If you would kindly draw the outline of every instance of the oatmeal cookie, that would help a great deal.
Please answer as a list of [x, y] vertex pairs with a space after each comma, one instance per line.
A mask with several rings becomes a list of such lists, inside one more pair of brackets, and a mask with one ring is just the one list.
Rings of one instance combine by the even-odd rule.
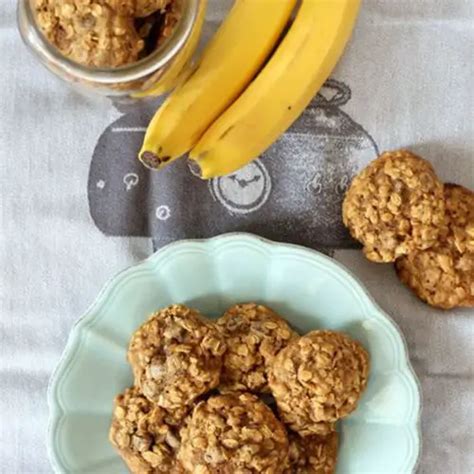
[[251, 303], [247, 304], [239, 304], [229, 308], [221, 318], [217, 320], [217, 327], [227, 343], [228, 349], [224, 357], [220, 388], [221, 392], [238, 390], [256, 392], [268, 392], [266, 366], [271, 362], [278, 351], [287, 345], [291, 338], [297, 335], [280, 316], [273, 312], [270, 308], [260, 305]]
[[225, 347], [222, 337], [213, 324], [196, 311], [181, 305], [173, 305], [153, 314], [133, 335], [129, 345], [128, 358], [134, 373], [135, 383], [146, 397], [179, 418], [189, 409], [196, 398], [218, 386]]
[[325, 435], [334, 430], [334, 423], [354, 410], [361, 395], [367, 384], [369, 368], [369, 355], [362, 345], [343, 333], [316, 330], [294, 340], [275, 357], [269, 372], [269, 386], [275, 398], [281, 418], [290, 428], [305, 437], [314, 434]]
[[178, 455], [179, 460], [187, 472], [198, 474], [218, 474], [255, 473], [278, 474], [283, 472], [288, 454], [288, 441], [286, 431], [270, 409], [255, 396], [248, 393], [231, 393], [212, 397], [196, 406], [182, 431], [182, 442]]
[[303, 437], [291, 432], [288, 434], [289, 442], [289, 455], [288, 466], [284, 472], [286, 474], [333, 474], [336, 468], [338, 445], [338, 436], [337, 432], [333, 432], [326, 436], [318, 436], [316, 435]]
[[183, 471], [176, 459], [177, 452], [180, 444], [179, 435], [176, 428], [167, 424], [165, 420], [166, 412], [159, 407], [152, 405], [139, 391], [135, 386], [116, 396], [112, 422], [109, 434], [109, 439], [129, 468], [132, 473], [143, 474], [179, 473]]
[[437, 244], [432, 249], [415, 251], [397, 260], [395, 266], [400, 280], [413, 290], [419, 298], [433, 306], [445, 309], [456, 307], [474, 307], [474, 193], [470, 190], [458, 185], [446, 184], [445, 188], [446, 226]]
[[416, 249], [428, 249], [436, 243], [444, 218], [443, 186], [436, 176], [430, 163], [406, 150], [384, 153], [365, 168], [353, 181], [346, 194], [343, 204], [343, 222], [354, 238], [361, 242], [364, 247], [363, 251], [368, 259], [377, 262], [393, 262], [398, 257], [406, 255]]
[[34, 7], [38, 26], [46, 37], [60, 52], [73, 61], [89, 67], [116, 67], [135, 62], [138, 58], [145, 45], [144, 41], [138, 34], [135, 28], [133, 18], [118, 14], [102, 0], [34, 0]]
[[175, 0], [104, 0], [113, 10], [122, 15], [133, 17], [145, 17], [157, 12], [164, 12], [167, 7]]

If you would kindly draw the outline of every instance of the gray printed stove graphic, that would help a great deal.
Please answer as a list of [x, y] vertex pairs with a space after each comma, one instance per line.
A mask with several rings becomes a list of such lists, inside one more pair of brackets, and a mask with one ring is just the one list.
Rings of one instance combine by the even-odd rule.
[[350, 248], [356, 245], [350, 238], [341, 221], [341, 205], [344, 193], [353, 176], [378, 154], [377, 145], [369, 134], [340, 108], [351, 98], [351, 91], [345, 84], [331, 79], [302, 116], [284, 136], [257, 160], [235, 173], [206, 182], [193, 175], [186, 160], [178, 160], [160, 172], [152, 172], [142, 166], [136, 158], [146, 126], [156, 107], [156, 103], [132, 108], [106, 129], [99, 139], [92, 158], [88, 186], [90, 212], [98, 228], [107, 235], [120, 236], [144, 236], [152, 238], [155, 248], [178, 239], [210, 237], [224, 232], [239, 231], [251, 232], [275, 240], [292, 242], [328, 251], [337, 248]]

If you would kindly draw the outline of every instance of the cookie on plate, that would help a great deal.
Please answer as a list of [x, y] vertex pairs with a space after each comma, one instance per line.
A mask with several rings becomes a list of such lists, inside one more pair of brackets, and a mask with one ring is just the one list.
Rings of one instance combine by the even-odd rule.
[[217, 326], [227, 344], [228, 348], [224, 356], [220, 388], [221, 392], [232, 391], [269, 392], [267, 381], [267, 366], [281, 349], [286, 346], [292, 338], [298, 336], [289, 326], [286, 321], [269, 308], [258, 304], [249, 303], [235, 305], [228, 309], [222, 317], [217, 320]]
[[456, 307], [474, 307], [474, 192], [459, 185], [445, 184], [446, 226], [437, 244], [429, 250], [415, 251], [397, 260], [395, 265], [397, 273], [401, 281], [411, 288], [420, 299], [433, 306], [445, 309]]
[[289, 447], [288, 466], [284, 472], [286, 474], [333, 474], [336, 468], [338, 445], [338, 436], [337, 432], [333, 432], [326, 436], [311, 436], [303, 437], [291, 432], [288, 434], [289, 440]]
[[288, 441], [285, 428], [269, 408], [254, 395], [247, 393], [231, 393], [212, 397], [197, 404], [182, 431], [182, 443], [177, 457], [187, 472], [198, 474], [264, 473], [271, 474], [278, 474], [283, 472], [287, 462], [288, 450]]
[[417, 249], [426, 249], [432, 247], [437, 241], [444, 219], [443, 185], [438, 179], [431, 164], [418, 156], [405, 150], [384, 153], [365, 168], [352, 182], [346, 194], [343, 204], [343, 221], [353, 237], [363, 244], [363, 251], [368, 259], [377, 262], [390, 262]]
[[109, 437], [111, 442], [127, 465], [133, 474], [151, 474], [172, 473], [177, 474], [183, 472], [176, 457], [180, 443], [177, 428], [165, 423], [166, 413], [163, 409], [151, 404], [139, 391], [136, 387], [131, 387], [116, 397]]
[[135, 383], [146, 397], [180, 419], [191, 407], [196, 398], [214, 388], [219, 384], [223, 355], [225, 347], [222, 337], [213, 324], [198, 312], [183, 305], [173, 305], [153, 314], [132, 336], [129, 347], [128, 358], [134, 373]]
[[316, 330], [294, 340], [276, 356], [270, 368], [269, 377], [269, 385], [277, 404], [281, 419], [294, 431], [303, 436], [316, 435], [326, 435], [333, 431], [335, 422], [355, 410], [359, 399], [366, 387], [369, 371], [369, 355], [362, 345], [345, 334], [333, 331]]

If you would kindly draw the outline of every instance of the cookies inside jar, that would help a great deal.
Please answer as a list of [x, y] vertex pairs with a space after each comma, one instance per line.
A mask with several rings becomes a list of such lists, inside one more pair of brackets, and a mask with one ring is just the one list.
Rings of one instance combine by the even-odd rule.
[[87, 1], [77, 0], [31, 0], [31, 5], [37, 26], [49, 43], [68, 59], [83, 66], [103, 69], [116, 68], [132, 64], [149, 55], [162, 46], [172, 35], [182, 13], [182, 0], [91, 0]]

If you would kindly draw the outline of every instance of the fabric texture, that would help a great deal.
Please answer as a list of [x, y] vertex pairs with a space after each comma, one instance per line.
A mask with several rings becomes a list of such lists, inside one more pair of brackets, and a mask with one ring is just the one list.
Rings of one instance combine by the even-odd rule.
[[[474, 383], [474, 310], [437, 311], [421, 303], [398, 281], [392, 266], [367, 262], [340, 224], [340, 205], [347, 183], [380, 151], [406, 146], [432, 162], [442, 180], [474, 188], [474, 95], [472, 89], [474, 46], [474, 2], [470, 0], [365, 0], [352, 40], [331, 79], [298, 122], [259, 161], [226, 178], [204, 183], [190, 173], [184, 160], [160, 174], [149, 174], [134, 158], [146, 125], [157, 104], [127, 105], [81, 95], [48, 73], [23, 46], [16, 28], [16, 1], [3, 0], [0, 7], [0, 474], [51, 473], [46, 443], [48, 416], [46, 387], [75, 321], [91, 303], [105, 282], [120, 270], [143, 259], [160, 246], [177, 239], [203, 237], [229, 231], [250, 231], [277, 240], [299, 243], [322, 250], [343, 263], [362, 280], [382, 308], [399, 324], [408, 342], [410, 357], [422, 385], [424, 406], [422, 418], [423, 449], [418, 472], [434, 474], [474, 472]], [[231, 4], [231, 0], [211, 0], [204, 34], [208, 38]]]

